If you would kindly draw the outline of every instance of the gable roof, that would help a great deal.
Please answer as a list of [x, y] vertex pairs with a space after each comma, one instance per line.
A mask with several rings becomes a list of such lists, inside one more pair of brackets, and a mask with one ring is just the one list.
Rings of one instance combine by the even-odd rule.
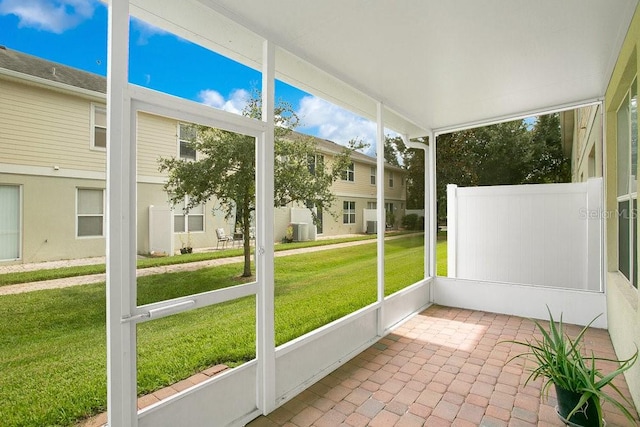
[[[70, 86], [106, 94], [106, 78], [102, 76], [50, 61], [18, 51], [9, 49], [0, 45], [0, 68]], [[343, 146], [328, 140], [295, 132], [299, 137], [314, 137], [319, 150], [331, 154], [337, 154], [342, 150]], [[352, 159], [363, 162], [375, 164], [376, 159], [357, 151], [351, 154]], [[386, 164], [387, 167], [393, 168], [394, 166]]]
[[106, 81], [105, 77], [84, 71], [14, 50], [10, 50], [4, 46], [0, 46], [0, 68], [10, 70], [22, 74], [47, 80], [53, 82], [100, 93], [106, 93]]
[[[345, 147], [344, 146], [329, 140], [314, 136], [301, 133], [296, 131], [292, 131], [287, 138], [289, 138], [293, 140], [307, 138], [313, 138], [316, 144], [317, 150], [323, 153], [331, 155], [339, 155]], [[376, 158], [363, 153], [359, 151], [353, 151], [350, 156], [351, 160], [375, 166], [378, 163]], [[405, 170], [389, 163], [385, 161], [385, 168], [395, 170], [401, 172], [405, 172]]]

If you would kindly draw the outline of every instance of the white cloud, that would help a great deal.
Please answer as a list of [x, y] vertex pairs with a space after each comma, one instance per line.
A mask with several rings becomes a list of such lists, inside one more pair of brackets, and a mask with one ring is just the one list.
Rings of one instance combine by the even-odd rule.
[[132, 28], [137, 34], [136, 45], [147, 45], [151, 37], [155, 35], [163, 35], [168, 33], [161, 29], [150, 24], [135, 18], [132, 18]]
[[375, 148], [376, 134], [376, 124], [351, 112], [341, 108], [322, 99], [314, 96], [305, 96], [300, 101], [300, 105], [297, 114], [300, 116], [302, 124], [301, 129], [303, 132], [312, 133], [320, 137], [342, 145], [347, 145], [349, 140], [357, 138], [370, 145], [370, 147], [364, 150], [368, 152]]
[[[361, 151], [370, 156], [376, 156], [376, 140], [377, 124], [320, 98], [311, 95], [303, 97], [300, 101], [300, 106], [297, 112], [302, 121], [301, 131], [312, 134], [342, 145], [347, 145], [350, 140], [356, 138], [369, 145]], [[393, 137], [399, 134], [385, 128], [385, 135]]]
[[19, 27], [33, 28], [58, 34], [75, 27], [84, 21], [90, 19], [93, 15], [97, 4], [95, 0], [0, 0], [0, 15], [7, 15], [11, 14], [16, 15], [19, 19]]
[[243, 89], [236, 89], [230, 93], [228, 100], [217, 91], [210, 89], [206, 89], [200, 91], [196, 97], [204, 104], [219, 109], [237, 114], [241, 114], [251, 96], [248, 91]]

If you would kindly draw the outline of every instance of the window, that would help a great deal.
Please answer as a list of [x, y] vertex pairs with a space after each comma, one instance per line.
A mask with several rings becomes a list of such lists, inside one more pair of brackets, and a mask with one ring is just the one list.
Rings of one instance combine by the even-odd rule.
[[196, 161], [196, 151], [192, 145], [196, 139], [197, 130], [195, 125], [180, 123], [179, 126], [179, 155], [181, 159], [188, 160]]
[[11, 260], [20, 258], [21, 227], [20, 202], [20, 187], [16, 185], [0, 185], [0, 260]]
[[200, 232], [204, 231], [204, 206], [200, 204], [195, 206], [186, 212], [185, 211], [185, 202], [181, 202], [181, 203], [174, 205], [174, 232], [178, 233], [187, 232]]
[[394, 204], [392, 203], [385, 203], [385, 212], [393, 214], [394, 212]]
[[376, 185], [376, 179], [377, 171], [376, 167], [371, 167], [370, 170], [370, 181], [371, 185]]
[[618, 220], [618, 269], [631, 282], [634, 287], [638, 288], [637, 235], [637, 223], [636, 219], [637, 205], [637, 184], [638, 152], [637, 101], [637, 83], [635, 79], [630, 90], [626, 95], [617, 113], [617, 196], [618, 210], [617, 214]]
[[356, 218], [355, 201], [344, 201], [343, 204], [343, 223], [346, 224], [355, 224], [356, 220]]
[[104, 189], [83, 189], [79, 188], [77, 191], [77, 237], [100, 237], [104, 236]]
[[389, 187], [392, 188], [394, 187], [394, 176], [393, 172], [389, 172]]
[[347, 181], [354, 182], [355, 178], [355, 167], [353, 162], [351, 162], [349, 166], [342, 173], [342, 180]]
[[309, 171], [311, 175], [316, 175], [316, 171], [323, 171], [324, 169], [324, 156], [322, 155], [310, 155], [308, 159], [308, 163]]
[[373, 210], [377, 209], [377, 202], [367, 202], [367, 209], [373, 209]]
[[91, 122], [92, 130], [92, 136], [91, 147], [98, 149], [106, 149], [107, 143], [106, 135], [107, 127], [106, 109], [105, 107], [92, 104], [92, 118]]

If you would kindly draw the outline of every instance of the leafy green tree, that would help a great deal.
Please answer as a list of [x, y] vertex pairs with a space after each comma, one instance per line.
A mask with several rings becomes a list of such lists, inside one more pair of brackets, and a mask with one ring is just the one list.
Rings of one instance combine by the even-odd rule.
[[527, 169], [529, 172], [525, 179], [526, 183], [542, 183], [569, 182], [571, 179], [571, 168], [570, 159], [564, 155], [562, 146], [559, 113], [539, 116], [531, 132], [531, 147], [528, 160], [528, 165]]
[[[242, 277], [252, 276], [250, 250], [251, 218], [255, 208], [256, 155], [254, 138], [236, 133], [194, 124], [196, 138], [188, 144], [200, 154], [197, 162], [176, 158], [160, 158], [159, 169], [168, 173], [168, 180], [164, 187], [173, 203], [180, 203], [187, 197], [186, 211], [213, 198], [227, 219], [233, 219], [243, 232], [244, 264]], [[299, 203], [309, 206], [330, 207], [336, 198], [331, 192], [331, 186], [350, 162], [350, 155], [356, 146], [345, 147], [340, 154], [336, 155], [329, 166], [322, 161], [313, 138], [294, 133], [293, 129], [299, 124], [299, 119], [290, 104], [281, 101], [275, 108], [275, 181], [274, 202], [276, 207], [292, 203]], [[257, 119], [261, 118], [261, 96], [255, 91], [241, 114]], [[312, 209], [315, 223], [317, 217]]]
[[478, 179], [477, 166], [478, 160], [472, 150], [470, 141], [473, 136], [470, 131], [463, 131], [440, 135], [438, 138], [436, 148], [436, 179], [437, 217], [438, 223], [442, 223], [446, 221], [446, 211], [447, 205], [446, 200], [446, 188], [447, 184], [456, 184], [462, 186], [474, 186], [478, 184]]
[[535, 183], [570, 182], [570, 160], [564, 156], [561, 143], [559, 118], [557, 113], [538, 117], [533, 129], [529, 129], [523, 120], [511, 121], [488, 126], [440, 135], [437, 141], [437, 187], [438, 219], [440, 223], [446, 221], [446, 184], [456, 184], [460, 186], [509, 185]]
[[474, 162], [478, 179], [477, 185], [506, 185], [523, 183], [527, 175], [526, 161], [530, 147], [530, 135], [523, 120], [514, 121], [501, 123], [465, 131], [468, 146], [471, 150], [471, 156]]
[[407, 150], [402, 139], [400, 136], [392, 137], [386, 134], [384, 145], [384, 156], [385, 162], [394, 166], [401, 167], [400, 159], [403, 158], [404, 152]]

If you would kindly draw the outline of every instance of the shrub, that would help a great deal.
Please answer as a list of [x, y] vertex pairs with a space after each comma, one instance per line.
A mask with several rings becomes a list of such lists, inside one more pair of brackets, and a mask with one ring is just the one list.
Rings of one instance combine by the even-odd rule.
[[416, 214], [408, 214], [403, 217], [402, 222], [403, 227], [408, 230], [424, 230], [424, 217]]

